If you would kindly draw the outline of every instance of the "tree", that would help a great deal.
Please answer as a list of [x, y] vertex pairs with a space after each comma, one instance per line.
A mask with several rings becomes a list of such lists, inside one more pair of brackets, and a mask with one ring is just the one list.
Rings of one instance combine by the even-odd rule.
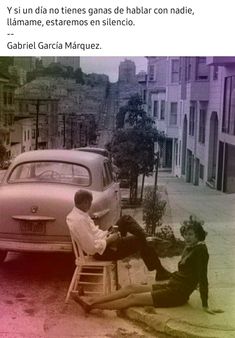
[[125, 108], [124, 110], [122, 106], [119, 110], [119, 111], [116, 116], [116, 128], [119, 129], [123, 128], [125, 123], [125, 117], [126, 113]]
[[166, 206], [166, 201], [162, 199], [161, 194], [154, 189], [154, 187], [147, 187], [146, 190], [143, 202], [143, 220], [146, 226], [146, 232], [150, 234], [151, 235], [155, 235], [156, 231], [156, 227], [161, 225], [161, 220], [165, 212]]
[[154, 163], [154, 142], [163, 137], [154, 126], [154, 122], [143, 109], [143, 103], [141, 97], [137, 94], [131, 97], [126, 106], [119, 110], [124, 116], [124, 121], [130, 124], [125, 128], [120, 128], [116, 130], [109, 145], [109, 150], [111, 151], [115, 164], [121, 169], [121, 175], [126, 175], [130, 181], [130, 203], [135, 204], [137, 201], [138, 176], [141, 174], [147, 175], [153, 171]]
[[1, 141], [0, 144], [0, 164], [1, 166], [3, 161], [4, 162], [5, 158], [6, 160], [7, 151], [5, 147], [2, 143]]
[[85, 83], [84, 79], [84, 75], [81, 69], [82, 68], [78, 68], [74, 71], [73, 76], [73, 77], [76, 81], [76, 83], [79, 83], [83, 85]]

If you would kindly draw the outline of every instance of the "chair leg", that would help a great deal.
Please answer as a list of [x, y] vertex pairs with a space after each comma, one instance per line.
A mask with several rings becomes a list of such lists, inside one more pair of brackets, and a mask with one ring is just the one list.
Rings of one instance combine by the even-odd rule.
[[80, 271], [80, 267], [77, 266], [74, 272], [69, 288], [66, 296], [65, 303], [68, 303], [70, 296], [71, 292], [74, 290], [74, 286], [77, 280], [77, 277], [79, 277]]
[[80, 279], [80, 274], [82, 271], [82, 266], [78, 266], [77, 275], [77, 277], [74, 282], [74, 286], [73, 289], [74, 291], [77, 290]]
[[119, 288], [118, 272], [118, 262], [115, 262], [114, 268], [114, 272], [115, 276], [114, 275], [115, 281], [115, 285], [117, 291]]
[[112, 293], [111, 292], [112, 276], [112, 266], [108, 266], [110, 267], [106, 267], [106, 279], [107, 283], [106, 290], [106, 294]]
[[107, 271], [106, 267], [103, 267], [103, 293], [104, 295], [107, 294], [106, 286], [107, 280]]

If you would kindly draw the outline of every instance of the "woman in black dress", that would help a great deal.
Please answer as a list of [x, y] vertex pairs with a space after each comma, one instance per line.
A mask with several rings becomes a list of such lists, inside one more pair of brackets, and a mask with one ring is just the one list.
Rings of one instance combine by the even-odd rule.
[[85, 297], [76, 297], [75, 299], [83, 308], [87, 312], [93, 309], [100, 309], [119, 310], [134, 306], [174, 307], [185, 304], [194, 290], [199, 287], [203, 310], [212, 314], [217, 310], [210, 310], [208, 306], [208, 286], [207, 271], [209, 256], [207, 247], [204, 241], [207, 234], [202, 227], [203, 223], [190, 215], [189, 220], [184, 222], [180, 230], [186, 244], [180, 261], [178, 264], [178, 271], [174, 272], [166, 284], [155, 284], [151, 286], [147, 285], [129, 285], [115, 292], [105, 296], [102, 296], [91, 299], [87, 302]]

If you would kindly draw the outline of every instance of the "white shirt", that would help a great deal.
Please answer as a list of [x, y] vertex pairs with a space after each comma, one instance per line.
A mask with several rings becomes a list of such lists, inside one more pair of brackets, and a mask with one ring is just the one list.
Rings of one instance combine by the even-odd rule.
[[67, 216], [66, 221], [68, 226], [70, 230], [74, 235], [74, 236], [78, 238], [80, 244], [84, 252], [88, 254], [93, 255], [96, 253], [102, 254], [105, 250], [106, 246], [106, 239], [108, 231], [103, 231], [98, 227], [87, 213], [75, 207], [71, 211]]

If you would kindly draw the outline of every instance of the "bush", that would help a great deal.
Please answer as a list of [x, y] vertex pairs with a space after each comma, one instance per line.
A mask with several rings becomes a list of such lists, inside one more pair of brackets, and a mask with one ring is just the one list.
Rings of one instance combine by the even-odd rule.
[[161, 226], [158, 230], [157, 228], [156, 236], [159, 238], [164, 240], [173, 242], [177, 240], [176, 239], [172, 228], [170, 225], [165, 225]]
[[166, 206], [166, 201], [162, 199], [161, 195], [162, 194], [157, 191], [155, 191], [154, 187], [146, 187], [143, 202], [143, 220], [145, 224], [146, 228], [146, 232], [151, 235], [155, 235], [156, 231], [156, 227], [161, 225], [161, 220], [165, 212]]
[[1, 166], [3, 165], [5, 160], [6, 160], [7, 155], [7, 151], [3, 144], [0, 142], [0, 166]]

